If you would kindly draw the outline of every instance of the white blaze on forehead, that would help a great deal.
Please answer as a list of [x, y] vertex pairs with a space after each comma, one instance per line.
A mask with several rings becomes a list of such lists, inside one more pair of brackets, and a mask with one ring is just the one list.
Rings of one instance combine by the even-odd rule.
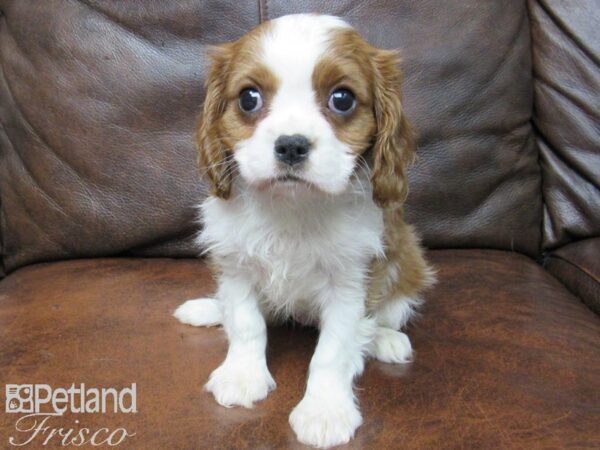
[[299, 14], [280, 17], [271, 22], [271, 26], [262, 38], [262, 61], [279, 79], [284, 84], [301, 84], [306, 85], [307, 81], [311, 82], [314, 68], [317, 62], [326, 50], [331, 30], [342, 28], [351, 28], [348, 24], [338, 17], [324, 15]]

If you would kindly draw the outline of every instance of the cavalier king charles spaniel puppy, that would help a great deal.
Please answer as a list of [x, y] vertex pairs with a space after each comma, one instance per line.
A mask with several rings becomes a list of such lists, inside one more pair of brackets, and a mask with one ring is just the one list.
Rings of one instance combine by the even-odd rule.
[[415, 149], [413, 133], [402, 108], [400, 87], [402, 78], [396, 52], [372, 47], [339, 17], [305, 14], [285, 16], [262, 24], [238, 40], [212, 48], [212, 65], [206, 80], [207, 93], [196, 136], [200, 165], [211, 191], [201, 206], [202, 228], [198, 241], [207, 254], [218, 285], [214, 297], [190, 300], [181, 305], [174, 314], [179, 321], [196, 326], [223, 325], [230, 345], [224, 362], [212, 373], [205, 387], [221, 405], [251, 407], [276, 387], [266, 361], [267, 324], [292, 320], [319, 328], [320, 334], [310, 367], [304, 396], [288, 419], [300, 442], [323, 448], [349, 442], [362, 420], [353, 390], [353, 380], [363, 371], [365, 356], [389, 363], [409, 362], [412, 351], [408, 336], [400, 331], [420, 303], [420, 292], [435, 281], [413, 229], [404, 222], [402, 208], [407, 192], [406, 166], [413, 160]]

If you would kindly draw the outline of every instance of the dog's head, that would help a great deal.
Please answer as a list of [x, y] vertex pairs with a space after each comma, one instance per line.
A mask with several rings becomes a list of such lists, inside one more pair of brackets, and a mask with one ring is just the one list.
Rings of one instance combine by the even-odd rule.
[[365, 42], [356, 31], [339, 18], [316, 15], [290, 15], [265, 23], [236, 41], [212, 48], [212, 65], [206, 81], [207, 92], [203, 113], [198, 123], [197, 138], [200, 165], [210, 184], [212, 194], [225, 199], [230, 196], [234, 177], [240, 176], [249, 188], [258, 190], [277, 189], [283, 191], [300, 186], [332, 195], [344, 192], [362, 164], [368, 164], [374, 200], [380, 206], [401, 203], [406, 195], [405, 167], [414, 157], [414, 141], [412, 132], [402, 110], [400, 87], [402, 78], [396, 52], [374, 48]]

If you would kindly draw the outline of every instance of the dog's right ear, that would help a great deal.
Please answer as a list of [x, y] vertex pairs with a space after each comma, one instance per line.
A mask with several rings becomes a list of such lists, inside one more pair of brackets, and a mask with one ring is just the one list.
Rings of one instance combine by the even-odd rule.
[[232, 186], [231, 149], [227, 149], [220, 132], [219, 122], [227, 106], [226, 93], [227, 75], [233, 52], [233, 43], [228, 43], [209, 48], [211, 64], [205, 84], [206, 94], [202, 113], [198, 119], [195, 138], [198, 155], [198, 162], [201, 172], [208, 181], [211, 194], [224, 199], [229, 198]]

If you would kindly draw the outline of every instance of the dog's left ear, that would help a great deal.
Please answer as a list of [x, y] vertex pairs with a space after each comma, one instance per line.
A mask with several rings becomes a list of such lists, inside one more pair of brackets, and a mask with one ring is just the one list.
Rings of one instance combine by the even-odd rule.
[[402, 98], [401, 94], [402, 74], [399, 68], [400, 59], [396, 51], [373, 49], [374, 53], [372, 57], [374, 74], [374, 111], [377, 130], [372, 151], [373, 160], [372, 175], [373, 197], [376, 204], [381, 207], [387, 207], [402, 204], [406, 198], [408, 191], [406, 175], [406, 168], [415, 159], [415, 137], [412, 129], [402, 109]]

